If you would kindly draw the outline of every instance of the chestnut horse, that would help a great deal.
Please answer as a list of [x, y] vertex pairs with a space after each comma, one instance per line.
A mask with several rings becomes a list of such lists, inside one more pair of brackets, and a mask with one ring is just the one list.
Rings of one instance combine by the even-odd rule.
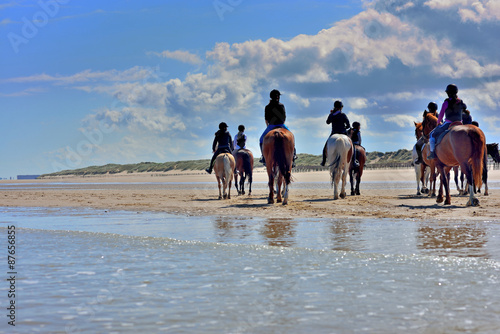
[[[234, 179], [235, 185], [238, 195], [245, 194], [244, 184], [247, 177], [248, 177], [249, 189], [249, 195], [251, 195], [252, 175], [253, 169], [254, 159], [253, 155], [251, 151], [247, 149], [241, 149], [236, 152], [235, 156], [236, 164], [236, 169], [234, 175]], [[240, 181], [238, 184], [238, 174], [240, 177]]]
[[475, 206], [479, 205], [479, 201], [474, 195], [473, 184], [480, 188], [483, 180], [483, 169], [487, 156], [486, 145], [484, 133], [477, 127], [473, 125], [458, 125], [451, 126], [449, 131], [443, 138], [440, 144], [436, 146], [435, 154], [437, 155], [436, 164], [441, 173], [441, 185], [437, 201], [440, 204], [443, 200], [442, 186], [444, 186], [446, 195], [444, 203], [446, 205], [452, 204], [449, 192], [449, 187], [448, 174], [444, 168], [451, 167], [459, 165], [461, 169], [465, 174], [469, 187], [469, 199], [466, 206]]
[[[214, 165], [214, 170], [218, 184], [219, 192], [219, 199], [230, 199], [230, 194], [231, 184], [233, 176], [233, 172], [235, 167], [235, 161], [233, 155], [229, 153], [220, 153], [216, 158]], [[221, 183], [222, 181], [223, 191], [221, 195]], [[226, 187], [228, 192], [226, 196]]]
[[[354, 161], [352, 158], [349, 167], [349, 172], [351, 188], [351, 196], [356, 195], [360, 195], [360, 185], [361, 179], [366, 161], [366, 153], [363, 147], [359, 145], [354, 145], [357, 152], [357, 159], [359, 163], [358, 167], [354, 166]], [[356, 185], [354, 188], [354, 175], [356, 181]]]
[[[291, 172], [293, 163], [294, 149], [295, 146], [293, 134], [288, 130], [284, 128], [275, 128], [266, 135], [263, 140], [263, 153], [266, 163], [268, 178], [269, 193], [268, 202], [270, 204], [274, 203], [274, 182], [277, 178], [277, 196], [276, 200], [278, 203], [282, 202], [285, 206], [288, 202], [288, 188], [291, 181]], [[282, 199], [281, 189], [282, 185], [284, 189], [283, 194], [283, 200]]]
[[339, 134], [332, 134], [327, 141], [327, 162], [330, 168], [331, 183], [334, 188], [334, 200], [338, 200], [339, 196], [338, 188], [341, 177], [342, 179], [340, 197], [345, 199], [346, 195], [345, 188], [346, 179], [348, 174], [349, 168], [353, 153], [353, 145], [351, 140], [347, 135]]

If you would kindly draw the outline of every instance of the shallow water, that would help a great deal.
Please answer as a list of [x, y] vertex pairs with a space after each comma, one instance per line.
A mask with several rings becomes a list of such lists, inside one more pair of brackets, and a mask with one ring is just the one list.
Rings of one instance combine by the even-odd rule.
[[[215, 217], [194, 217], [168, 214], [84, 209], [0, 208], [0, 248], [7, 250], [7, 226], [16, 225], [17, 315], [16, 331], [20, 333], [154, 333], [305, 333], [496, 333], [500, 331], [500, 222], [443, 222], [378, 219], [250, 219]], [[3, 315], [0, 328], [1, 333], [13, 333]], [[5, 291], [0, 298], [3, 305], [7, 302]], [[1, 290], [9, 289], [5, 280]]]

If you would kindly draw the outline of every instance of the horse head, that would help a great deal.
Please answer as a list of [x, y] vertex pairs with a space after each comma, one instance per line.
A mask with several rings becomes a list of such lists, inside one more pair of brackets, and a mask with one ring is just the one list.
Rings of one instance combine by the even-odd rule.
[[423, 135], [426, 137], [428, 137], [430, 133], [437, 125], [437, 118], [431, 113], [427, 113], [424, 118], [424, 119], [422, 123], [422, 127]]
[[417, 122], [414, 121], [415, 127], [415, 134], [417, 141], [422, 135], [423, 126], [422, 128], [422, 122], [417, 123]]

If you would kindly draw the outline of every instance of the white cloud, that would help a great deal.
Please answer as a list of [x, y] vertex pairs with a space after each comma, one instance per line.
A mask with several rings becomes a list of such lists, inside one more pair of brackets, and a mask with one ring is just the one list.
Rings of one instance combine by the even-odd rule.
[[364, 98], [360, 98], [358, 97], [356, 98], [348, 98], [347, 101], [349, 108], [354, 109], [364, 109], [368, 107], [369, 105], [368, 99]]
[[425, 5], [433, 9], [443, 10], [456, 9], [463, 22], [471, 21], [476, 23], [480, 23], [483, 21], [494, 21], [500, 19], [500, 2], [497, 0], [430, 0], [424, 3]]
[[199, 65], [203, 63], [203, 61], [198, 55], [194, 54], [191, 53], [187, 51], [179, 50], [171, 51], [165, 50], [165, 51], [158, 53], [154, 52], [150, 53], [164, 58], [174, 59], [183, 62], [196, 65]]
[[415, 117], [408, 115], [383, 115], [383, 118], [385, 122], [394, 123], [400, 127], [402, 128], [406, 128], [411, 125], [412, 126], [415, 124], [412, 122], [418, 122], [419, 120]]
[[310, 100], [306, 98], [303, 98], [294, 93], [291, 93], [287, 95], [289, 96], [292, 101], [305, 108], [309, 107], [310, 103]]

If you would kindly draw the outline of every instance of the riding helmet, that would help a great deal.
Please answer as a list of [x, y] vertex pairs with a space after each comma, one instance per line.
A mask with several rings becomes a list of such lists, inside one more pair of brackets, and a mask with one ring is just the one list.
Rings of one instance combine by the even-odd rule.
[[275, 89], [273, 89], [270, 93], [270, 97], [271, 99], [275, 99], [276, 97], [280, 97], [281, 94], [279, 90]]
[[453, 84], [449, 84], [446, 88], [445, 92], [450, 95], [456, 95], [458, 92], [458, 88], [457, 86]]
[[219, 129], [222, 130], [227, 129], [228, 127], [226, 123], [225, 122], [221, 122], [219, 125]]
[[245, 130], [245, 126], [243, 125], [239, 125], [238, 127], [238, 131], [244, 131]]
[[427, 107], [429, 110], [430, 111], [436, 111], [438, 109], [438, 105], [434, 102], [430, 102]]
[[334, 108], [338, 109], [343, 108], [343, 103], [340, 101], [338, 100], [334, 102]]

